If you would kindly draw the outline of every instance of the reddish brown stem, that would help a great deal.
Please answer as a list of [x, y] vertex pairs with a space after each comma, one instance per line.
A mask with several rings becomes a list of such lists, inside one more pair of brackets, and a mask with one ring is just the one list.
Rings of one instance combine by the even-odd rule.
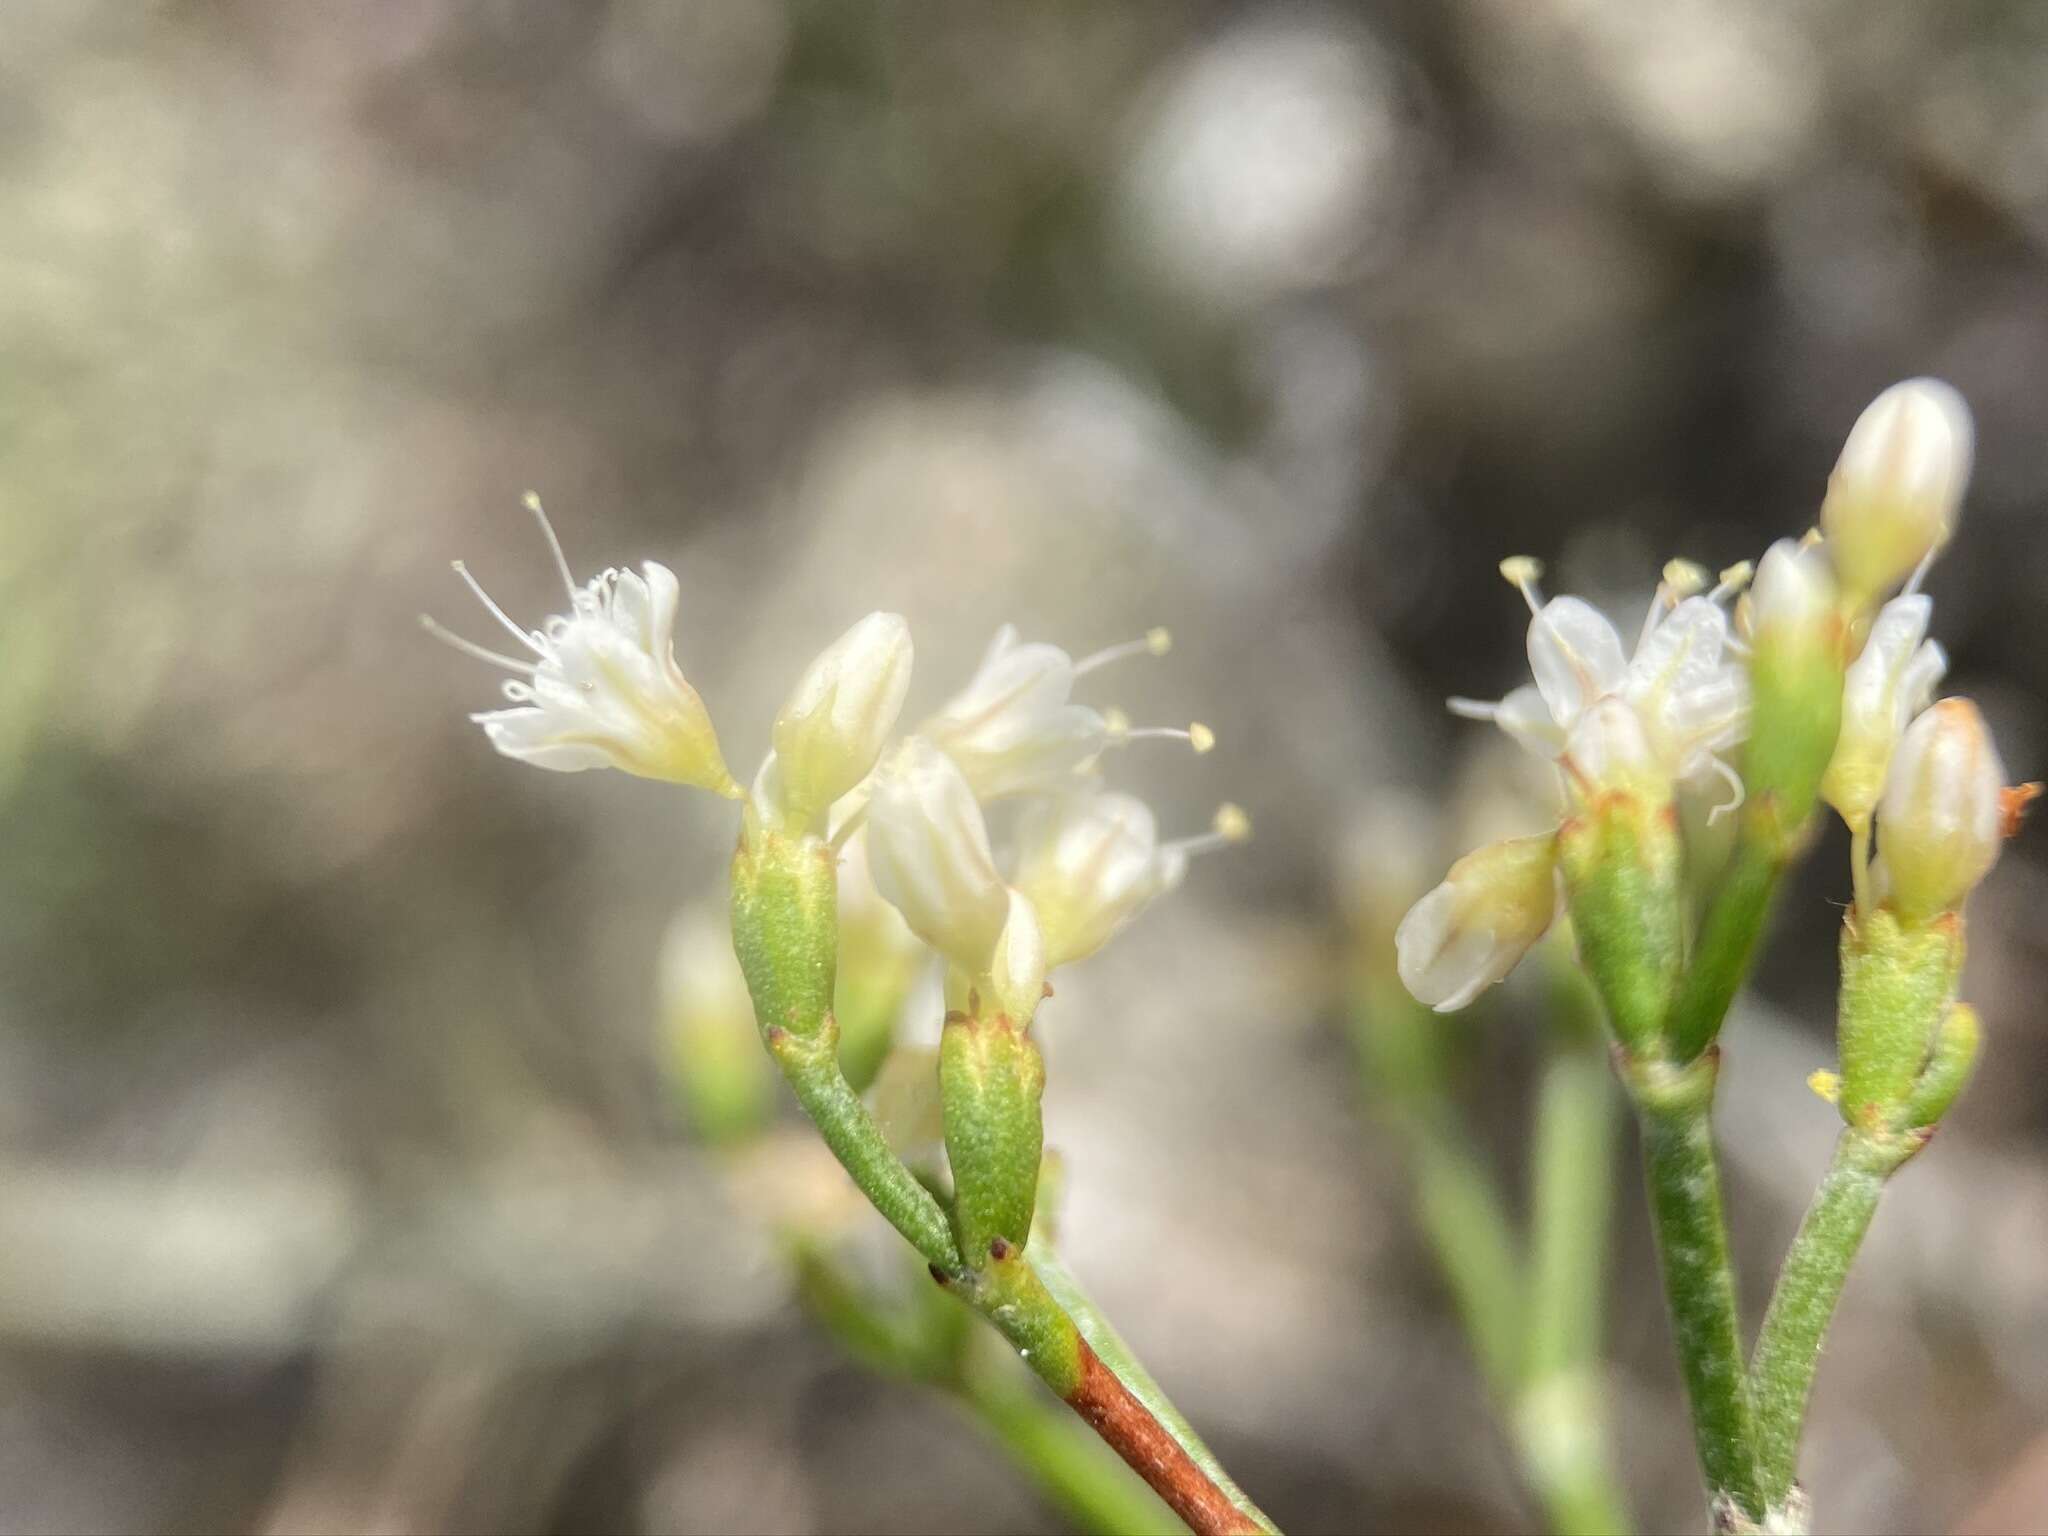
[[1065, 1400], [1146, 1482], [1198, 1536], [1245, 1536], [1260, 1530], [1186, 1452], [1084, 1340], [1079, 1342], [1081, 1380]]

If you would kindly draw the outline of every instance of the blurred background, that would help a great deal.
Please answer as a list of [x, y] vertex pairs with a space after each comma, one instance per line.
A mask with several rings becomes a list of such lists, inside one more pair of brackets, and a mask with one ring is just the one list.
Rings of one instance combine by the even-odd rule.
[[[1954, 687], [1983, 701], [2014, 779], [2043, 776], [2048, 665], [2048, 7], [1851, 0], [1423, 0], [1379, 5], [388, 0], [215, 4], [8, 0], [0, 86], [0, 1520], [4, 1530], [1038, 1531], [1062, 1520], [948, 1401], [860, 1368], [806, 1318], [756, 1208], [677, 1103], [657, 960], [674, 912], [716, 888], [733, 830], [725, 804], [615, 775], [551, 776], [496, 758], [463, 714], [492, 704], [496, 678], [420, 634], [419, 611], [489, 633], [446, 565], [461, 555], [514, 614], [537, 621], [560, 592], [519, 493], [542, 491], [579, 573], [656, 557], [683, 579], [678, 649], [744, 779], [802, 662], [869, 608], [904, 611], [919, 645], [912, 718], [962, 682], [1000, 621], [1081, 652], [1170, 624], [1175, 652], [1090, 679], [1092, 701], [1217, 729], [1213, 756], [1134, 748], [1112, 771], [1190, 833], [1230, 797], [1259, 830], [1061, 985], [1041, 1017], [1069, 1259], [1242, 1482], [1288, 1530], [1525, 1530], [1537, 1519], [1412, 1220], [1401, 1146], [1360, 1089], [1344, 1026], [1345, 912], [1403, 905], [1518, 802], [1497, 787], [1492, 734], [1444, 716], [1444, 693], [1499, 694], [1518, 676], [1524, 614], [1494, 562], [1533, 552], [1569, 587], [1633, 616], [1668, 555], [1724, 565], [1805, 528], [1855, 412], [1894, 378], [1939, 373], [1976, 408], [1979, 465], [1960, 536], [1929, 582]], [[1969, 993], [1987, 1021], [1987, 1071], [1879, 1212], [1821, 1372], [1805, 1463], [1825, 1531], [2048, 1530], [2048, 843], [2035, 825], [1974, 901]], [[1844, 841], [1832, 830], [1788, 897], [1754, 997], [1730, 1024], [1721, 1124], [1750, 1326], [1837, 1123], [1802, 1080], [1828, 1060]], [[1703, 1525], [1635, 1175], [1622, 1154], [1607, 1333], [1621, 1467], [1644, 1527]], [[1461, 1042], [1460, 1092], [1512, 1190], [1533, 1081], [1528, 988], [1511, 985]]]

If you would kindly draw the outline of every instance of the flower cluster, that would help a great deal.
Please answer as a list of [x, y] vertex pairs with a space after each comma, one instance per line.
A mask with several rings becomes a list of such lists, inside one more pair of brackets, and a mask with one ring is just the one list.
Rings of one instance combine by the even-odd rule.
[[[1631, 656], [1605, 616], [1577, 597], [1542, 598], [1534, 559], [1509, 559], [1501, 568], [1532, 611], [1526, 643], [1532, 680], [1496, 702], [1451, 699], [1454, 714], [1492, 721], [1523, 747], [1559, 765], [1568, 819], [1619, 790], [1654, 808], [1719, 780], [1727, 789], [1712, 815], [1728, 813], [1761, 788], [1784, 800], [1799, 792], [1770, 770], [1777, 742], [1754, 744], [1748, 785], [1729, 759], [1750, 734], [1754, 700], [1769, 689], [1781, 700], [1802, 668], [1821, 681], [1814, 717], [1827, 723], [1818, 791], [1852, 828], [1858, 909], [1877, 903], [1920, 919], [1957, 907], [1997, 856], [2004, 773], [1974, 704], [1955, 698], [1929, 706], [1947, 663], [1939, 644], [1927, 639], [1932, 601], [1918, 589], [1928, 565], [1951, 535], [1970, 469], [1970, 414], [1950, 386], [1921, 378], [1888, 389], [1857, 421], [1830, 479], [1817, 530], [1722, 573], [1716, 584], [1688, 561], [1667, 564]], [[1444, 1010], [1461, 1007], [1508, 973], [1545, 930], [1555, 910], [1555, 837], [1498, 844], [1467, 857], [1410, 911], [1396, 935], [1400, 975], [1417, 1000]], [[1873, 827], [1881, 839], [1875, 865], [1869, 859]]]
[[[1244, 813], [1226, 805], [1206, 835], [1162, 842], [1152, 812], [1137, 798], [1101, 787], [1101, 762], [1110, 749], [1145, 739], [1177, 739], [1204, 753], [1214, 741], [1206, 726], [1134, 728], [1119, 710], [1094, 708], [1072, 698], [1077, 681], [1124, 657], [1167, 654], [1171, 638], [1163, 628], [1076, 661], [1063, 649], [1001, 627], [969, 681], [912, 732], [892, 742], [911, 680], [913, 645], [901, 616], [876, 612], [859, 621], [811, 662], [776, 718], [769, 750], [746, 796], [750, 814], [784, 834], [830, 837], [918, 936], [946, 959], [963, 996], [986, 997], [1021, 1023], [1030, 1020], [1050, 969], [1085, 958], [1183, 876], [1189, 856], [1248, 836]], [[429, 630], [463, 651], [519, 675], [503, 684], [510, 707], [473, 715], [499, 752], [563, 772], [605, 766], [739, 798], [705, 707], [677, 664], [672, 643], [680, 584], [668, 568], [649, 561], [640, 574], [610, 569], [579, 588], [537, 498], [527, 497], [563, 579], [570, 610], [529, 631], [516, 624], [458, 562], [457, 574], [528, 655], [495, 653], [424, 619]], [[997, 859], [983, 808], [1011, 799], [1023, 803], [1010, 853]]]

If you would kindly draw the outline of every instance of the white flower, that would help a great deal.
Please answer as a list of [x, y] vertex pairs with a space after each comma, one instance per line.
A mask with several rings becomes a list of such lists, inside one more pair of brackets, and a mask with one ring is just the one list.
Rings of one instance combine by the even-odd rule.
[[1727, 615], [1720, 600], [1742, 586], [1748, 569], [1731, 570], [1711, 595], [1694, 596], [1705, 579], [1691, 567], [1673, 561], [1649, 609], [1632, 658], [1625, 655], [1621, 636], [1603, 615], [1581, 599], [1564, 595], [1543, 603], [1535, 584], [1539, 569], [1532, 559], [1503, 561], [1502, 572], [1521, 591], [1532, 612], [1526, 646], [1534, 683], [1516, 689], [1497, 703], [1454, 698], [1449, 705], [1460, 716], [1491, 720], [1526, 749], [1548, 760], [1560, 759], [1581, 723], [1602, 701], [1617, 700], [1635, 714], [1650, 755], [1671, 779], [1692, 780], [1716, 771], [1732, 783], [1740, 799], [1740, 783], [1718, 756], [1746, 735], [1749, 710], [1748, 678], [1733, 652]]
[[1190, 855], [1247, 839], [1250, 821], [1234, 805], [1222, 807], [1210, 834], [1161, 843], [1151, 808], [1132, 795], [1096, 789], [1034, 804], [1019, 824], [1014, 884], [1031, 898], [1044, 933], [1050, 966], [1056, 968], [1091, 956], [1154, 899], [1182, 882]]
[[772, 732], [777, 769], [772, 777], [783, 817], [803, 824], [819, 816], [870, 772], [895, 722], [910, 684], [913, 651], [908, 626], [900, 615], [876, 612], [856, 623], [812, 662], [778, 716]]
[[908, 737], [885, 758], [871, 779], [866, 829], [869, 863], [878, 891], [902, 913], [912, 930], [973, 979], [988, 974], [1010, 910], [1009, 892], [996, 867], [981, 809], [965, 776], [947, 755], [921, 736]]
[[1952, 532], [1972, 467], [1973, 429], [1969, 409], [1956, 389], [1938, 380], [1918, 377], [1886, 389], [1856, 420], [1830, 478], [1820, 519], [1846, 592], [1859, 606], [1896, 584], [1940, 549]]
[[1958, 907], [1994, 864], [2003, 838], [2004, 769], [1978, 708], [1966, 698], [1947, 698], [1927, 709], [1908, 727], [1892, 758], [1878, 810], [1879, 858], [1872, 878], [1884, 904], [1894, 908], [1906, 922], [1918, 922]]
[[970, 682], [917, 730], [956, 762], [980, 800], [985, 802], [1018, 795], [1054, 793], [1073, 788], [1092, 772], [1105, 748], [1142, 738], [1167, 737], [1190, 741], [1202, 752], [1213, 741], [1204, 728], [1132, 730], [1115, 711], [1099, 711], [1071, 700], [1075, 680], [1112, 661], [1136, 654], [1165, 655], [1171, 638], [1163, 628], [1074, 662], [1065, 650], [1045, 642], [1021, 642], [1013, 625], [1000, 627]]
[[569, 613], [550, 617], [540, 630], [523, 630], [488, 596], [459, 561], [455, 568], [493, 617], [530, 653], [529, 659], [504, 655], [463, 640], [423, 617], [428, 630], [469, 654], [522, 675], [502, 685], [512, 707], [472, 715], [500, 753], [558, 772], [613, 766], [641, 776], [701, 787], [732, 798], [740, 794], [725, 765], [708, 712], [676, 662], [672, 638], [680, 587], [669, 568], [647, 561], [640, 573], [608, 568], [579, 589], [536, 497], [525, 502], [539, 520], [552, 550], [569, 599]]
[[1877, 803], [1895, 746], [1909, 722], [1927, 706], [1946, 669], [1946, 656], [1939, 643], [1925, 638], [1931, 618], [1931, 598], [1910, 592], [1885, 604], [1874, 620], [1862, 651], [1845, 673], [1840, 733], [1822, 784], [1822, 794], [1852, 827], [1869, 816]]
[[1462, 1008], [1507, 975], [1550, 926], [1556, 910], [1555, 836], [1514, 838], [1482, 847], [1454, 863], [1444, 881], [1414, 904], [1397, 929], [1395, 939], [1398, 975], [1416, 1000], [1442, 1013]]

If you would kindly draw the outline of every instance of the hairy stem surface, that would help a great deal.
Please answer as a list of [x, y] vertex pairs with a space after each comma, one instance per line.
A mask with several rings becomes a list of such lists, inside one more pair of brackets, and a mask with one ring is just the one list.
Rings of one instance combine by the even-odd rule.
[[1755, 1428], [1761, 1496], [1770, 1506], [1783, 1503], [1792, 1488], [1808, 1399], [1826, 1333], [1852, 1263], [1870, 1224], [1887, 1178], [1911, 1152], [1912, 1143], [1900, 1136], [1878, 1139], [1852, 1128], [1839, 1137], [1829, 1168], [1786, 1256], [1756, 1347], [1750, 1379], [1756, 1417]]

